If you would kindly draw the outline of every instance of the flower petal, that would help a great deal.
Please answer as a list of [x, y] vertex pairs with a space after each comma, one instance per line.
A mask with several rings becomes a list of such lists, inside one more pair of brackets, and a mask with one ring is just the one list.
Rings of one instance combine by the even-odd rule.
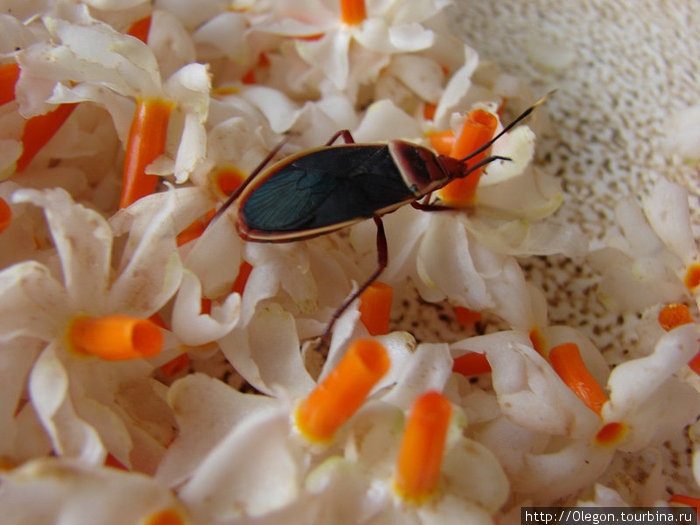
[[43, 208], [60, 258], [66, 290], [73, 302], [74, 308], [100, 312], [104, 310], [108, 284], [109, 284], [112, 243], [112, 233], [106, 220], [96, 212], [73, 202], [67, 191], [57, 188], [41, 191], [24, 189], [16, 191], [12, 199], [16, 202], [30, 202]]

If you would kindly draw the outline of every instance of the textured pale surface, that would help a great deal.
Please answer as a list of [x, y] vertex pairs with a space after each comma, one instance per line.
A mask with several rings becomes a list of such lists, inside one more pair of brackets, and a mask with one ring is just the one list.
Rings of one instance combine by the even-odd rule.
[[[593, 0], [582, 2], [561, 2], [550, 0], [500, 0], [496, 2], [456, 0], [454, 28], [458, 34], [479, 51], [481, 60], [491, 60], [505, 71], [525, 79], [537, 95], [556, 88], [556, 95], [545, 104], [551, 119], [550, 137], [539, 142], [538, 153], [546, 169], [562, 178], [566, 201], [559, 215], [579, 224], [594, 245], [602, 240], [611, 223], [613, 206], [619, 198], [629, 195], [643, 196], [656, 178], [662, 175], [689, 188], [697, 240], [700, 222], [700, 174], [697, 166], [688, 166], [664, 153], [668, 116], [700, 102], [700, 4], [692, 1], [637, 1]], [[542, 284], [550, 300], [550, 321], [579, 327], [603, 349], [611, 362], [635, 343], [634, 318], [620, 319], [605, 312], [597, 301], [595, 291], [596, 278], [583, 262], [553, 258], [531, 261], [530, 278]], [[680, 441], [666, 446], [663, 467], [666, 487], [698, 493], [689, 471], [688, 442]], [[630, 479], [645, 480], [654, 461], [649, 454], [621, 455], [609, 472], [610, 482], [623, 487]], [[549, 68], [532, 60], [543, 52]]]

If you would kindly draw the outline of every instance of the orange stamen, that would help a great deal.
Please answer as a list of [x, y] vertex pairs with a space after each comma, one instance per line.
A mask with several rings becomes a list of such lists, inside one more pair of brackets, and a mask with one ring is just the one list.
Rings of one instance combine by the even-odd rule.
[[445, 155], [449, 155], [454, 145], [455, 141], [454, 133], [450, 130], [442, 131], [429, 132], [427, 135], [431, 146], [438, 154]]
[[0, 234], [10, 225], [12, 218], [12, 211], [10, 207], [4, 199], [0, 198]]
[[156, 324], [149, 320], [121, 315], [110, 315], [102, 317], [77, 317], [70, 324], [67, 334], [69, 346], [80, 353], [99, 357], [104, 360], [115, 361], [155, 356], [162, 350], [163, 336]]
[[147, 43], [149, 33], [151, 24], [151, 17], [150, 15], [134, 22], [127, 31], [128, 35], [135, 37], [142, 41], [142, 42]]
[[459, 324], [463, 326], [471, 326], [478, 322], [482, 320], [482, 315], [480, 312], [471, 310], [465, 307], [457, 306], [456, 305], [455, 310], [456, 318]]
[[123, 209], [137, 200], [154, 192], [159, 178], [158, 176], [145, 173], [146, 167], [165, 151], [165, 147], [169, 117], [173, 107], [173, 103], [160, 99], [139, 99], [132, 123], [126, 148], [126, 155], [124, 168], [122, 193], [119, 205]]
[[395, 479], [395, 487], [397, 491], [404, 499], [419, 503], [427, 499], [436, 492], [438, 484], [447, 432], [451, 411], [451, 405], [447, 398], [438, 392], [432, 391], [424, 394], [415, 401], [408, 419], [402, 438], [399, 451]]
[[476, 375], [491, 372], [491, 367], [485, 354], [474, 352], [468, 352], [454, 360], [452, 371], [467, 376]]
[[667, 331], [669, 331], [681, 325], [692, 323], [694, 322], [689, 309], [686, 305], [677, 303], [672, 303], [663, 307], [658, 314], [658, 320], [661, 326]]
[[578, 347], [575, 343], [564, 343], [552, 348], [549, 353], [549, 361], [553, 368], [559, 376], [576, 395], [593, 411], [600, 415], [603, 404], [608, 400], [603, 390], [587, 369], [581, 357]]
[[595, 436], [595, 440], [598, 445], [605, 446], [609, 446], [618, 443], [625, 435], [628, 428], [626, 424], [622, 422], [612, 422], [604, 425]]
[[700, 263], [692, 263], [687, 269], [686, 274], [684, 279], [684, 283], [687, 288], [692, 291], [696, 289], [700, 284]]
[[389, 331], [389, 325], [393, 293], [393, 288], [387, 284], [380, 282], [373, 282], [364, 290], [360, 296], [360, 304], [359, 306], [360, 318], [370, 335], [374, 336], [379, 335], [386, 335]]
[[239, 271], [232, 287], [232, 292], [242, 295], [246, 284], [250, 274], [253, 268], [248, 262], [242, 261], [239, 268]]
[[184, 353], [173, 359], [162, 365], [161, 365], [160, 369], [167, 377], [172, 377], [178, 374], [187, 368], [190, 362], [189, 354]]
[[360, 24], [366, 17], [366, 9], [364, 0], [340, 0], [341, 16], [341, 21], [348, 25], [353, 25]]
[[16, 160], [16, 172], [22, 172], [36, 155], [56, 133], [74, 110], [77, 104], [61, 104], [57, 108], [42, 115], [38, 115], [27, 120], [24, 126], [21, 138], [23, 149], [22, 155]]
[[143, 521], [143, 525], [184, 525], [186, 522], [181, 513], [174, 509], [166, 509], [151, 515]]
[[0, 105], [3, 105], [15, 99], [15, 86], [20, 74], [20, 69], [18, 63], [11, 63], [0, 66]]
[[223, 167], [217, 170], [212, 176], [216, 188], [220, 191], [222, 196], [227, 197], [231, 195], [245, 180], [246, 176], [243, 172], [236, 168], [231, 166]]
[[389, 369], [390, 362], [385, 348], [375, 340], [356, 340], [343, 358], [324, 380], [320, 382], [307, 398], [300, 403], [296, 411], [296, 422], [301, 433], [313, 442], [323, 443], [332, 439], [336, 432], [359, 408], [372, 388]]
[[[480, 148], [492, 138], [498, 124], [498, 120], [496, 116], [489, 112], [481, 109], [477, 109], [469, 113], [457, 138], [450, 153], [451, 157], [461, 159]], [[439, 198], [449, 204], [455, 206], [467, 206], [473, 202], [476, 190], [482, 171], [480, 169], [473, 172], [467, 177], [454, 180], [439, 191]], [[469, 159], [471, 166], [486, 158], [487, 150]]]

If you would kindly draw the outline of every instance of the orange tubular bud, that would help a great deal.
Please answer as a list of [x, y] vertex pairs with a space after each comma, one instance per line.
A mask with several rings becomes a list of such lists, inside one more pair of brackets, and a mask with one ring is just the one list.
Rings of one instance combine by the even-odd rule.
[[142, 42], [147, 43], [149, 33], [151, 24], [151, 16], [149, 15], [133, 23], [127, 31], [128, 35], [135, 37], [142, 41]]
[[600, 415], [602, 406], [608, 400], [603, 390], [587, 369], [581, 358], [579, 350], [577, 345], [573, 343], [564, 343], [551, 349], [549, 355], [549, 360], [554, 370], [573, 392], [593, 411]]
[[[450, 153], [451, 158], [461, 159], [466, 157], [489, 141], [493, 136], [498, 124], [498, 118], [491, 113], [480, 108], [469, 113], [457, 138]], [[453, 206], [467, 206], [473, 202], [476, 190], [482, 170], [477, 170], [465, 178], [454, 180], [438, 191], [440, 199]], [[468, 161], [470, 165], [476, 164], [485, 158], [487, 150], [473, 157]]]
[[159, 178], [155, 175], [149, 175], [145, 173], [146, 167], [165, 151], [165, 147], [169, 118], [173, 107], [173, 103], [160, 99], [139, 99], [133, 121], [131, 126], [127, 144], [123, 178], [123, 186], [119, 207], [124, 208], [141, 198], [154, 192]]
[[366, 8], [364, 0], [340, 0], [341, 16], [341, 21], [348, 25], [353, 25], [360, 24], [366, 17]]
[[360, 407], [373, 387], [385, 374], [389, 369], [390, 361], [385, 349], [379, 342], [367, 339], [355, 341], [343, 358], [324, 380], [320, 382], [307, 398], [299, 404], [296, 413], [296, 423], [302, 434], [312, 442], [323, 443], [330, 441], [338, 430]]
[[452, 371], [467, 376], [476, 375], [491, 372], [491, 367], [485, 355], [477, 352], [468, 352], [454, 360]]
[[116, 361], [156, 356], [161, 351], [163, 342], [163, 336], [156, 324], [149, 320], [121, 315], [109, 315], [102, 317], [78, 317], [73, 320], [68, 328], [67, 337], [70, 347], [80, 353], [95, 356], [108, 361]]
[[386, 335], [389, 331], [389, 324], [393, 293], [392, 287], [382, 282], [373, 282], [364, 290], [360, 296], [360, 307], [359, 305], [360, 318], [362, 322], [372, 336], [381, 335]]
[[11, 63], [0, 66], [0, 105], [3, 105], [15, 99], [15, 86], [20, 74], [20, 69], [18, 63]]
[[22, 172], [36, 155], [56, 133], [72, 113], [77, 104], [61, 104], [57, 108], [42, 115], [38, 115], [27, 120], [24, 126], [21, 138], [23, 149], [22, 155], [16, 160], [16, 172]]
[[398, 494], [407, 500], [418, 503], [423, 502], [437, 491], [445, 443], [451, 412], [451, 406], [447, 398], [439, 392], [432, 391], [424, 394], [415, 401], [405, 427], [399, 450], [395, 480], [395, 487]]
[[4, 199], [0, 198], [0, 234], [10, 225], [12, 218], [12, 211], [10, 207]]

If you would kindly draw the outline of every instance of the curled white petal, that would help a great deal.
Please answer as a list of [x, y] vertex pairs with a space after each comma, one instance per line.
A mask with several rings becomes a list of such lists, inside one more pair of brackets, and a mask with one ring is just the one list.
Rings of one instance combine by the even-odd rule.
[[200, 314], [202, 296], [200, 282], [192, 272], [185, 271], [174, 303], [172, 317], [172, 330], [181, 340], [185, 344], [192, 346], [201, 345], [219, 339], [225, 335], [237, 324], [240, 311], [240, 296], [232, 293], [221, 306], [213, 306], [211, 315]]
[[66, 291], [74, 303], [74, 307], [99, 311], [104, 309], [109, 280], [112, 243], [112, 233], [106, 220], [98, 213], [74, 202], [65, 190], [58, 188], [42, 191], [25, 189], [16, 191], [12, 198], [16, 202], [29, 202], [43, 207], [61, 263]]
[[672, 374], [688, 363], [698, 351], [698, 342], [700, 338], [700, 326], [693, 323], [678, 327], [663, 335], [657, 343], [652, 354], [641, 358], [631, 360], [620, 364], [611, 372], [608, 382], [608, 387], [610, 391], [610, 401], [603, 406], [603, 415], [606, 420], [619, 421], [650, 397], [668, 378]]

